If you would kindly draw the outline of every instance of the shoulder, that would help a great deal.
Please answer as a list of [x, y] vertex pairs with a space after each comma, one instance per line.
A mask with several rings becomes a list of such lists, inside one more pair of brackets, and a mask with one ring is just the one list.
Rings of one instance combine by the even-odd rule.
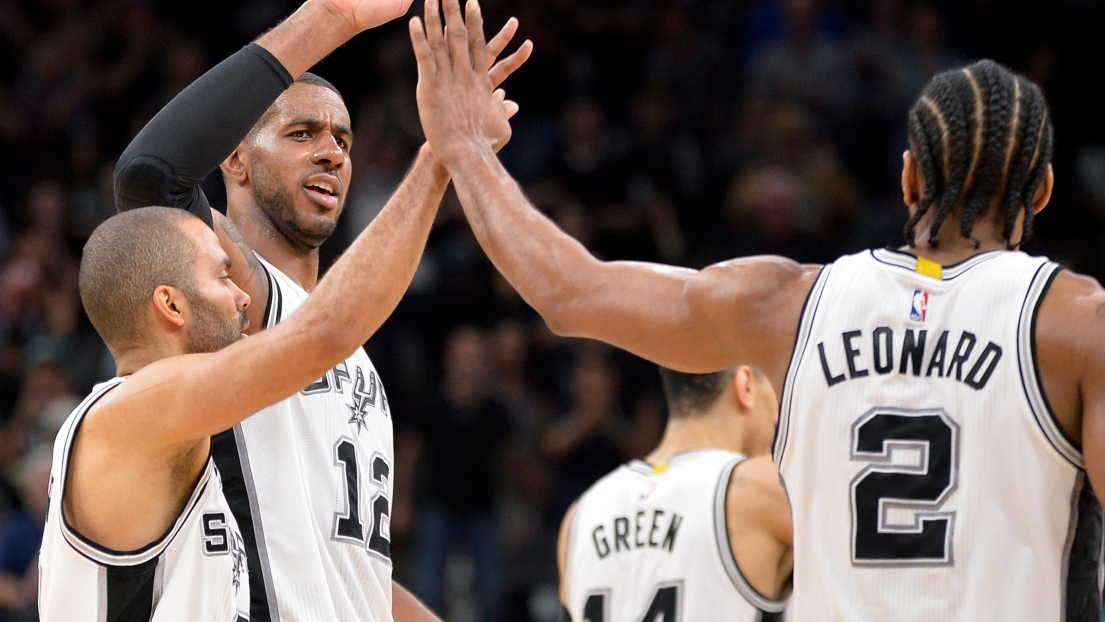
[[726, 502], [726, 513], [728, 522], [733, 525], [735, 521], [750, 526], [757, 526], [775, 535], [780, 541], [789, 542], [791, 529], [791, 517], [788, 497], [770, 454], [743, 460], [733, 471], [730, 477]]
[[1036, 328], [1037, 332], [1036, 339], [1042, 345], [1055, 343], [1071, 352], [1090, 350], [1104, 350], [1105, 344], [1095, 343], [1093, 337], [1105, 337], [1105, 290], [1095, 278], [1065, 270], [1059, 270], [1040, 303]]

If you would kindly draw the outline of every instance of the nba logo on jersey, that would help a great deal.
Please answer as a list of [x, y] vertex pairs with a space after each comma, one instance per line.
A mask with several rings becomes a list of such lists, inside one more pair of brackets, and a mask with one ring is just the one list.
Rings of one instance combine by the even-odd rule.
[[910, 320], [918, 322], [924, 322], [927, 316], [927, 311], [929, 296], [928, 292], [921, 290], [915, 290], [913, 294], [910, 315]]

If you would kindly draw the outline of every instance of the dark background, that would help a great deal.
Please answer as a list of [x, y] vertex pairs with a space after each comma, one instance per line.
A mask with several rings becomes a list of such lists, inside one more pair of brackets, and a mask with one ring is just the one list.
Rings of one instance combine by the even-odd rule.
[[[901, 244], [904, 213], [898, 184], [907, 110], [933, 73], [988, 56], [1025, 74], [1045, 88], [1057, 135], [1055, 195], [1026, 251], [1050, 255], [1070, 268], [1100, 278], [1105, 271], [1105, 133], [1098, 85], [1105, 53], [1105, 4], [1095, 0], [949, 1], [855, 0], [491, 0], [483, 3], [489, 30], [513, 14], [521, 20], [520, 36], [535, 41], [535, 56], [505, 87], [522, 108], [503, 159], [537, 205], [602, 258], [647, 260], [696, 267], [739, 255], [773, 252], [816, 263], [862, 248]], [[556, 609], [555, 532], [565, 507], [595, 479], [623, 460], [646, 453], [659, 438], [664, 416], [657, 375], [651, 365], [592, 342], [555, 338], [486, 262], [450, 192], [415, 280], [396, 313], [367, 346], [386, 383], [395, 416], [398, 472], [391, 527], [398, 579], [425, 596], [449, 619], [550, 620]], [[0, 9], [0, 619], [33, 619], [34, 539], [41, 523], [41, 490], [55, 428], [94, 382], [114, 375], [112, 362], [80, 309], [75, 276], [83, 242], [93, 227], [112, 213], [111, 174], [116, 158], [139, 128], [181, 88], [294, 9], [290, 1], [2, 0]], [[423, 140], [414, 102], [415, 69], [403, 19], [359, 36], [316, 68], [344, 93], [355, 124], [354, 183], [339, 232], [323, 250], [328, 264], [384, 204]], [[223, 205], [221, 182], [213, 177], [204, 186], [215, 205]]]

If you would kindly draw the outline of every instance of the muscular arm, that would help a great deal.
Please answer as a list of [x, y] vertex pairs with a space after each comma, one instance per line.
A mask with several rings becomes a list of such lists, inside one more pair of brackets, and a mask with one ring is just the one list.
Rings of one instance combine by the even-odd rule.
[[480, 243], [496, 267], [558, 334], [603, 340], [665, 366], [687, 372], [711, 372], [739, 362], [757, 364], [780, 387], [801, 307], [817, 271], [780, 258], [751, 258], [722, 264], [699, 272], [666, 266], [627, 262], [600, 262], [531, 206], [494, 154], [488, 129], [497, 126], [488, 119], [502, 112], [487, 78], [479, 6], [469, 1], [467, 27], [457, 0], [444, 0], [445, 32], [436, 1], [427, 0], [425, 29], [416, 17], [409, 28], [419, 69], [417, 96], [422, 126], [433, 150], [449, 170], [467, 216]]
[[446, 161], [464, 209], [479, 242], [497, 268], [559, 335], [599, 339], [662, 365], [688, 372], [710, 372], [744, 361], [759, 366], [780, 387], [802, 305], [818, 269], [778, 257], [755, 257], [729, 261], [698, 271], [662, 265], [622, 261], [600, 262], [529, 203], [519, 187], [490, 152], [474, 150]]
[[738, 465], [731, 475], [726, 502], [726, 519], [730, 548], [741, 572], [756, 591], [772, 600], [783, 597], [793, 569], [793, 527], [789, 503], [770, 455], [764, 455], [748, 459]]
[[447, 180], [445, 172], [424, 147], [407, 177], [421, 183], [405, 183], [336, 263], [297, 312], [278, 325], [214, 353], [165, 358], [140, 370], [109, 395], [112, 442], [159, 446], [202, 438], [229, 428], [264, 407], [294, 394], [351, 354], [373, 334], [395, 308], [413, 276], [436, 212], [436, 204], [422, 201], [421, 193], [443, 193]]
[[[204, 220], [215, 231], [232, 262], [231, 278], [256, 301], [249, 310], [252, 331], [261, 330], [269, 284], [258, 261], [233, 224], [212, 208], [198, 184], [238, 146], [258, 120], [293, 80], [360, 31], [367, 22], [354, 23], [331, 3], [323, 0], [310, 0], [281, 24], [207, 72], [175, 97], [138, 134], [119, 159], [115, 173], [116, 206], [121, 211], [155, 205], [183, 208]], [[394, 0], [363, 4], [382, 13], [374, 21], [385, 21], [404, 12], [410, 1]]]

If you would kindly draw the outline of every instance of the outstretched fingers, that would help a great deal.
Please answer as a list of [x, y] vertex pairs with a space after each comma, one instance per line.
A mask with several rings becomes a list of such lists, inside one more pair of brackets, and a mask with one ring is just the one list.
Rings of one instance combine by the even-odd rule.
[[449, 53], [445, 43], [439, 0], [425, 0], [424, 10], [425, 20], [425, 34], [428, 45], [432, 54], [437, 73], [449, 65]]
[[442, 0], [445, 25], [445, 38], [454, 68], [461, 68], [470, 67], [470, 59], [468, 49], [468, 33], [461, 12], [459, 0]]
[[512, 118], [520, 109], [518, 104], [511, 100], [507, 100], [505, 90], [501, 89], [497, 89], [493, 92], [496, 98], [504, 108], [507, 119]]
[[436, 73], [436, 66], [433, 53], [430, 47], [422, 20], [418, 17], [413, 17], [409, 22], [409, 31], [414, 52], [419, 76], [420, 80]]
[[484, 34], [482, 14], [478, 0], [468, 0], [466, 6], [466, 19], [468, 31], [468, 47], [473, 69], [482, 75], [486, 73], [490, 64], [487, 53], [487, 46]]
[[493, 87], [497, 87], [503, 83], [508, 77], [525, 63], [531, 56], [533, 49], [533, 43], [529, 40], [525, 40], [517, 50], [507, 57], [496, 63], [489, 71], [489, 76]]
[[516, 18], [510, 17], [498, 33], [488, 42], [486, 47], [488, 59], [488, 63], [493, 65], [517, 32], [519, 24]]

